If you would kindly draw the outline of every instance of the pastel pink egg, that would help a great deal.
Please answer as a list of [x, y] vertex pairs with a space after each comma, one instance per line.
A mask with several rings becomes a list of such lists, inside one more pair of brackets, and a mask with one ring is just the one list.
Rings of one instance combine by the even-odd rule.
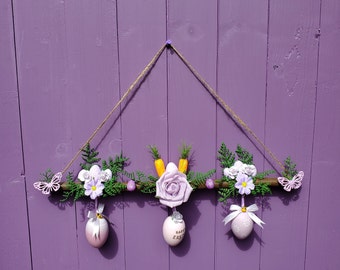
[[96, 224], [93, 220], [94, 219], [89, 219], [86, 225], [85, 232], [86, 238], [90, 245], [96, 248], [99, 248], [103, 246], [107, 240], [109, 232], [109, 228], [107, 220], [104, 218], [98, 218], [99, 224], [99, 234], [97, 235], [93, 235], [93, 234], [95, 230]]

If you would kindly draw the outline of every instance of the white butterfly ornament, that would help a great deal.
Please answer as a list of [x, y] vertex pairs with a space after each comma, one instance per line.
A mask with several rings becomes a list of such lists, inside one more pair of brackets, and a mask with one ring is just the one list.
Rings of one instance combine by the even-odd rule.
[[304, 172], [302, 171], [300, 171], [290, 180], [284, 177], [278, 177], [278, 182], [283, 186], [284, 190], [285, 190], [289, 192], [293, 189], [297, 189], [301, 187], [303, 178], [304, 176]]
[[62, 177], [62, 173], [60, 172], [58, 172], [58, 173], [54, 175], [50, 182], [38, 181], [33, 184], [35, 188], [41, 191], [43, 192], [41, 193], [48, 195], [53, 189], [53, 191], [57, 191], [60, 187], [60, 181]]

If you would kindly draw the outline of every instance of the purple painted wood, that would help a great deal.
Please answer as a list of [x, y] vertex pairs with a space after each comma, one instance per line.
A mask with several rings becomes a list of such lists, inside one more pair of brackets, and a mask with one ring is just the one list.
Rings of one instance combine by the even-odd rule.
[[[67, 61], [68, 74], [67, 81], [67, 99], [70, 104], [70, 110], [66, 121], [70, 122], [70, 133], [72, 137], [72, 150], [70, 154], [74, 154], [87, 139], [119, 99], [118, 59], [116, 21], [116, 3], [109, 1], [83, 1], [81, 2], [65, 2], [65, 14], [68, 56]], [[125, 268], [124, 249], [123, 216], [123, 209], [121, 199], [99, 199], [98, 202], [105, 204], [104, 214], [108, 217], [111, 223], [109, 238], [106, 244], [99, 250], [89, 245], [85, 237], [85, 227], [88, 220], [87, 216], [88, 210], [94, 208], [94, 203], [89, 198], [76, 203], [78, 261], [79, 269], [95, 268], [99, 265], [105, 268], [114, 267], [120, 269]], [[90, 144], [98, 150], [100, 158], [107, 159], [121, 153], [121, 129], [118, 110], [111, 117]], [[78, 159], [72, 167], [76, 174], [80, 171], [79, 163], [82, 159]], [[75, 12], [79, 16], [74, 17]]]
[[319, 59], [316, 107], [315, 132], [313, 148], [313, 157], [311, 179], [307, 242], [306, 253], [306, 265], [305, 269], [339, 269], [340, 265], [339, 254], [340, 250], [339, 243], [340, 235], [339, 231], [340, 225], [340, 220], [333, 208], [339, 205], [339, 196], [337, 193], [340, 187], [336, 171], [340, 163], [340, 159], [338, 154], [340, 150], [338, 141], [340, 136], [340, 120], [339, 116], [340, 102], [339, 90], [340, 86], [340, 68], [339, 55], [337, 52], [340, 45], [340, 5], [339, 1], [323, 1], [321, 8], [321, 29]]
[[72, 153], [72, 134], [71, 123], [68, 119], [69, 112], [73, 110], [67, 98], [68, 91], [67, 86], [68, 71], [67, 60], [67, 43], [65, 29], [66, 24], [63, 3], [59, 2], [54, 5], [47, 1], [15, 1], [14, 5], [15, 21], [15, 28], [17, 40], [18, 69], [21, 103], [21, 115], [23, 131], [23, 142], [27, 183], [27, 191], [33, 266], [34, 269], [46, 269], [53, 267], [68, 269], [74, 269], [78, 268], [75, 209], [69, 204], [60, 204], [57, 198], [49, 198], [36, 191], [33, 187], [33, 183], [39, 179], [39, 174], [48, 168], [56, 172], [69, 160]]
[[[122, 141], [124, 154], [131, 158], [131, 164], [126, 170], [131, 171], [139, 170], [146, 173], [155, 175], [152, 158], [148, 151], [147, 145], [156, 145], [163, 157], [167, 157], [167, 113], [166, 70], [166, 55], [163, 53], [148, 77], [134, 93], [133, 97], [128, 103], [124, 102], [122, 118]], [[150, 60], [166, 41], [166, 23], [165, 2], [154, 0], [142, 1], [118, 1], [118, 28], [121, 90], [122, 95]], [[162, 236], [162, 224], [167, 214], [157, 200], [151, 196], [136, 194], [124, 194], [124, 223], [125, 255], [125, 269], [167, 269], [169, 263], [168, 254], [168, 247], [165, 243]]]
[[[2, 153], [0, 163], [5, 170], [0, 187], [2, 213], [7, 216], [15, 215], [15, 219], [4, 219], [1, 228], [4, 233], [0, 250], [0, 269], [31, 269], [31, 261], [34, 269], [186, 269], [231, 269], [244, 268], [267, 269], [338, 269], [339, 217], [323, 207], [335, 207], [339, 201], [335, 193], [339, 186], [335, 173], [339, 160], [337, 156], [339, 131], [339, 62], [336, 58], [339, 45], [339, 4], [335, 1], [248, 1], [209, 1], [120, 1], [44, 1], [13, 1], [14, 18], [10, 1], [2, 1], [0, 5], [0, 86]], [[187, 203], [179, 207], [187, 223], [187, 235], [179, 247], [169, 248], [162, 238], [162, 224], [169, 212], [154, 197], [135, 193], [126, 193], [115, 198], [101, 199], [106, 205], [105, 213], [112, 223], [109, 242], [101, 249], [92, 248], [86, 241], [84, 232], [87, 210], [93, 205], [89, 199], [61, 204], [58, 197], [45, 197], [31, 187], [45, 169], [50, 168], [55, 172], [62, 169], [118, 100], [167, 38], [174, 44], [235, 111], [281, 160], [290, 155], [306, 173], [302, 190], [289, 195], [278, 190], [270, 197], [245, 200], [248, 205], [255, 202], [264, 209], [258, 213], [266, 223], [263, 231], [255, 225], [255, 232], [245, 241], [237, 241], [222, 222], [231, 203], [241, 203], [237, 200], [228, 200], [227, 206], [217, 203], [217, 191], [195, 191]], [[162, 55], [152, 71], [128, 102], [114, 114], [92, 142], [103, 159], [121, 152], [132, 159], [128, 171], [140, 170], [155, 175], [152, 159], [146, 145], [157, 144], [165, 162], [178, 161], [178, 149], [182, 141], [192, 145], [194, 153], [192, 170], [203, 172], [217, 166], [217, 178], [222, 174], [216, 159], [218, 148], [223, 141], [233, 151], [239, 143], [252, 152], [258, 169], [270, 168], [263, 156], [197, 81], [175, 54], [168, 51]], [[78, 174], [80, 157], [69, 170]], [[324, 183], [333, 188], [326, 193], [320, 193]], [[17, 54], [18, 86], [16, 81], [15, 50]]]
[[[1, 150], [0, 161], [2, 174], [0, 186], [0, 211], [4, 217], [1, 222], [0, 269], [31, 269], [30, 245], [29, 240], [29, 229], [27, 215], [27, 211], [25, 187], [25, 170], [22, 157], [22, 148], [20, 132], [20, 125], [18, 101], [18, 93], [16, 71], [12, 10], [11, 1], [1, 1], [0, 6], [0, 107], [0, 126]], [[12, 251], [20, 251], [21, 255], [18, 260], [17, 253]]]
[[[247, 3], [240, 1], [221, 1], [219, 5], [219, 40], [218, 63], [218, 91], [221, 96], [263, 141], [264, 136], [265, 104], [266, 67], [267, 29], [267, 3], [262, 1], [254, 1]], [[231, 200], [226, 204], [218, 204], [216, 211], [216, 269], [225, 269], [226, 265], [233, 269], [239, 268], [250, 269], [259, 264], [261, 238], [261, 229], [255, 225], [255, 229], [251, 236], [245, 241], [240, 241], [234, 238], [230, 229], [230, 224], [224, 225], [221, 220], [229, 213], [229, 207], [231, 203], [240, 205], [240, 200]], [[263, 169], [263, 157], [253, 144], [219, 106], [218, 111], [217, 148], [223, 141], [230, 150], [235, 151], [238, 144], [254, 154], [254, 162], [259, 171]], [[253, 199], [246, 198], [246, 206], [255, 203]], [[222, 173], [219, 167], [218, 178]], [[261, 202], [255, 202], [261, 207]], [[261, 212], [256, 213], [261, 217]]]
[[261, 269], [303, 269], [305, 259], [307, 216], [311, 158], [313, 137], [313, 125], [315, 98], [315, 85], [316, 77], [318, 40], [315, 36], [319, 21], [319, 5], [317, 1], [311, 2], [275, 1], [270, 3], [269, 26], [268, 64], [267, 68], [268, 76], [266, 119], [266, 143], [278, 156], [282, 161], [289, 155], [298, 165], [297, 169], [305, 172], [303, 188], [297, 192], [290, 194], [284, 194], [280, 192], [275, 192], [269, 201], [270, 208], [264, 210], [263, 217], [268, 224], [262, 235], [262, 240], [265, 244], [261, 250]]
[[[179, 159], [179, 149], [182, 143], [186, 143], [192, 145], [192, 157], [189, 169], [196, 172], [205, 172], [215, 168], [215, 152], [216, 146], [214, 137], [216, 129], [216, 103], [188, 69], [176, 55], [171, 53], [167, 55], [169, 59], [168, 80], [168, 108], [169, 114], [168, 118], [169, 138], [169, 160], [177, 164]], [[216, 74], [217, 24], [216, 26], [217, 1], [202, 2], [192, 1], [168, 1], [168, 29], [169, 37], [177, 49], [181, 51], [184, 55], [211, 85], [215, 86]], [[177, 247], [171, 249], [170, 256], [170, 269], [189, 269], [193, 267], [192, 262], [195, 261], [195, 269], [213, 269], [215, 248], [214, 239], [215, 205], [215, 192], [202, 192], [196, 191], [191, 196], [191, 200], [178, 208], [183, 215], [186, 225], [186, 233], [183, 242]], [[195, 12], [192, 12], [192, 4], [195, 4]], [[202, 247], [205, 248], [202, 254]]]

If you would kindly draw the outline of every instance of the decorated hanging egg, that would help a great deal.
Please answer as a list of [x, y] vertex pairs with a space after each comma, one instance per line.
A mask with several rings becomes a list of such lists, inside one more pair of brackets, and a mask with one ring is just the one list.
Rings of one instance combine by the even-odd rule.
[[163, 224], [163, 235], [164, 239], [168, 245], [172, 246], [176, 246], [177, 245], [183, 240], [185, 233], [185, 223], [183, 219], [181, 214], [179, 212], [175, 211], [172, 216], [168, 216], [165, 220]]
[[234, 235], [239, 239], [244, 239], [248, 237], [252, 231], [254, 226], [254, 224], [253, 220], [249, 217], [248, 213], [242, 212], [241, 213], [237, 215], [237, 217], [233, 219], [231, 225], [231, 229]]
[[102, 217], [97, 217], [99, 218], [90, 218], [87, 223], [86, 226], [85, 230], [87, 241], [88, 239], [89, 244], [96, 248], [98, 248], [102, 247], [105, 243], [108, 237], [109, 232], [109, 228], [108, 223], [106, 219]]

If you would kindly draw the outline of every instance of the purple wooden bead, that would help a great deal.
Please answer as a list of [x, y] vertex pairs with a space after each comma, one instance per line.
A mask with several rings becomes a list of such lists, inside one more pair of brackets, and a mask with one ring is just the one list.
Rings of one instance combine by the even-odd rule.
[[205, 184], [208, 190], [209, 189], [213, 189], [214, 187], [214, 180], [209, 178], [209, 179], [206, 180], [206, 184]]
[[127, 190], [130, 191], [134, 191], [136, 187], [136, 185], [134, 181], [133, 180], [129, 180], [127, 184]]

